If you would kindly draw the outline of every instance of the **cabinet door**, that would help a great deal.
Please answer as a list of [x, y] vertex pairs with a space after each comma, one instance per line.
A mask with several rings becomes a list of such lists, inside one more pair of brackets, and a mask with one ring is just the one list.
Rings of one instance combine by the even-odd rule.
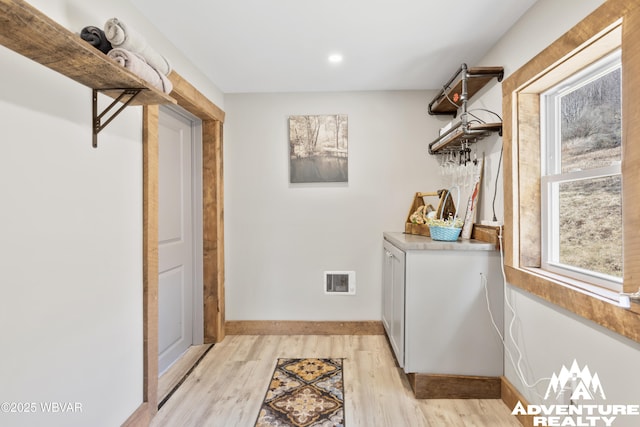
[[384, 280], [385, 278], [383, 300], [383, 323], [386, 325], [388, 337], [400, 368], [404, 366], [405, 328], [405, 253], [389, 243], [385, 241], [384, 245], [385, 267]]
[[407, 251], [406, 258], [405, 373], [447, 374], [477, 376], [500, 376], [504, 370], [502, 344], [498, 338], [489, 315], [483, 278], [487, 280], [488, 295], [495, 322], [501, 331], [503, 327], [503, 284], [499, 254], [495, 251], [457, 250], [431, 250], [427, 251]]
[[383, 274], [382, 281], [382, 322], [388, 336], [391, 336], [391, 325], [393, 314], [392, 310], [393, 286], [393, 254], [385, 247], [383, 247], [383, 266], [382, 270]]

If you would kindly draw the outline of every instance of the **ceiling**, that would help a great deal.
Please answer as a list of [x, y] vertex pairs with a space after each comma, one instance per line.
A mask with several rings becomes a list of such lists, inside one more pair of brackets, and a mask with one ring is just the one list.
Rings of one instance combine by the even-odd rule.
[[[193, 63], [224, 93], [438, 89], [464, 61], [472, 67], [537, 0], [458, 0], [454, 2], [439, 0], [187, 0], [180, 1], [130, 0]], [[344, 59], [341, 64], [330, 64], [327, 58], [331, 53], [341, 53]]]

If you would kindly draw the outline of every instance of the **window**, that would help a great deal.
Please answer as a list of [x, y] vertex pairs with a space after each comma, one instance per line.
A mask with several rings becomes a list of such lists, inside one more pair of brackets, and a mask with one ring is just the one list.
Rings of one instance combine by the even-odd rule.
[[[503, 80], [504, 208], [504, 268], [508, 284], [523, 290], [635, 341], [640, 343], [640, 303], [632, 301], [628, 306], [618, 292], [636, 293], [640, 285], [640, 145], [640, 102], [640, 43], [640, 3], [623, 0], [607, 0], [591, 14], [521, 67]], [[580, 129], [567, 127], [568, 117], [563, 121], [563, 102], [566, 116], [579, 117], [571, 102], [584, 97], [581, 92], [595, 91], [594, 85], [608, 84], [621, 81], [619, 116], [604, 105], [584, 107], [582, 124], [592, 126], [596, 123], [588, 117], [604, 118], [610, 126], [599, 125], [600, 132], [583, 129], [583, 137], [578, 137]], [[611, 236], [614, 223], [619, 231], [620, 237]], [[583, 239], [587, 233], [598, 233], [597, 238]], [[604, 256], [613, 256], [608, 261], [598, 263]], [[548, 268], [561, 268], [562, 273], [552, 272]], [[595, 239], [597, 245], [583, 248]], [[606, 193], [608, 205], [600, 198]]]
[[622, 288], [622, 209], [621, 142], [622, 123], [621, 106], [621, 70], [620, 49], [573, 75], [541, 94], [540, 104], [541, 128], [541, 263], [543, 269], [620, 292]]

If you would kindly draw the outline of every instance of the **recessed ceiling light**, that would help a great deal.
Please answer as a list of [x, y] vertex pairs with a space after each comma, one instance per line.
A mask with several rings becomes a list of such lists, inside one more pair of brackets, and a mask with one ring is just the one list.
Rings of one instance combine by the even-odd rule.
[[343, 61], [343, 57], [342, 55], [338, 53], [336, 53], [329, 55], [328, 60], [328, 61], [333, 64], [338, 64], [342, 62]]

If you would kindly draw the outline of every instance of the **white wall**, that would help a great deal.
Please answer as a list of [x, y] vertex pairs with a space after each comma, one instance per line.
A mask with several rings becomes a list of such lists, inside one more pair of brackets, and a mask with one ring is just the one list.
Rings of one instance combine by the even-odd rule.
[[[528, 383], [547, 377], [559, 371], [562, 365], [569, 366], [575, 358], [581, 366], [588, 365], [592, 373], [598, 373], [607, 397], [606, 404], [637, 404], [640, 393], [640, 371], [635, 369], [640, 359], [640, 345], [591, 322], [518, 289], [508, 286], [508, 297], [517, 312], [514, 334], [524, 357], [521, 364]], [[479, 65], [504, 65], [506, 76], [511, 74], [599, 6], [603, 2], [599, 0], [539, 0], [532, 8], [495, 46], [484, 58]], [[535, 389], [526, 388], [518, 378], [507, 357], [505, 363], [506, 376], [533, 403], [543, 403], [540, 395], [544, 395], [548, 382], [543, 380]], [[481, 94], [474, 106], [501, 110], [501, 89], [497, 87], [488, 90]], [[639, 425], [640, 417], [618, 418], [614, 424], [618, 427]], [[496, 162], [502, 141], [498, 140], [490, 150]], [[503, 197], [500, 189], [499, 207], [499, 219], [503, 219]], [[509, 322], [512, 317], [510, 310], [505, 307], [505, 322]], [[515, 347], [511, 343], [509, 347], [517, 358]]]
[[[2, 126], [2, 148], [0, 152], [0, 233], [0, 324], [5, 325], [2, 341], [0, 402], [79, 402], [84, 406], [82, 414], [0, 414], [0, 423], [15, 426], [118, 426], [142, 401], [142, 281], [141, 108], [129, 108], [101, 134], [97, 151], [90, 147], [90, 90], [0, 47], [0, 115]], [[436, 159], [426, 154], [426, 147], [446, 119], [429, 117], [425, 111], [432, 92], [387, 92], [223, 95], [124, 0], [97, 3], [78, 0], [33, 0], [32, 4], [75, 32], [88, 24], [99, 25], [113, 15], [133, 23], [170, 58], [175, 68], [228, 113], [225, 128], [225, 203], [227, 319], [375, 320], [380, 318], [381, 232], [401, 229], [414, 192], [434, 190], [441, 185]], [[623, 367], [636, 366], [640, 345], [509, 286], [508, 294], [519, 314], [515, 334], [525, 354], [523, 366], [530, 379], [548, 376], [575, 358], [599, 374], [610, 403], [633, 403], [640, 394], [640, 375]], [[296, 114], [328, 114], [337, 112], [349, 115], [349, 183], [345, 185], [288, 185], [287, 115]], [[478, 65], [504, 65], [507, 76], [599, 5], [601, 0], [540, 0]], [[322, 292], [322, 270], [356, 270], [358, 291], [354, 297], [325, 296]], [[497, 85], [482, 92], [474, 105], [500, 111], [502, 95]], [[495, 177], [500, 138], [485, 139], [482, 150], [491, 153], [485, 177]], [[507, 362], [506, 375], [533, 402], [538, 398], [521, 384]], [[485, 197], [481, 218], [490, 219], [492, 210]], [[616, 422], [615, 426], [638, 425], [634, 418]], [[485, 194], [493, 194], [492, 181], [485, 178]], [[502, 197], [497, 204], [498, 218], [502, 219]]]
[[[434, 92], [406, 92], [308, 93], [284, 94], [227, 94], [224, 99], [227, 118], [225, 125], [225, 243], [226, 269], [226, 314], [228, 320], [379, 320], [381, 308], [381, 257], [382, 231], [401, 231], [415, 192], [437, 190], [440, 179], [436, 159], [427, 154], [427, 145], [436, 135], [439, 124], [428, 117], [426, 107]], [[289, 184], [288, 167], [288, 115], [331, 114], [348, 114], [349, 138], [349, 184]], [[353, 296], [326, 296], [323, 292], [323, 274], [324, 270], [356, 270], [357, 294]]]
[[[426, 155], [426, 146], [448, 118], [426, 116], [425, 106], [434, 94], [429, 92], [369, 92], [364, 93], [284, 94], [262, 94], [226, 95], [225, 105], [228, 116], [225, 131], [225, 205], [227, 318], [231, 320], [270, 319], [326, 320], [379, 319], [380, 259], [381, 231], [401, 229], [412, 192], [437, 188], [442, 182], [435, 158]], [[522, 367], [528, 383], [549, 376], [575, 359], [598, 374], [610, 404], [637, 404], [640, 393], [640, 373], [629, 368], [636, 366], [640, 355], [640, 345], [518, 289], [508, 286], [507, 295], [517, 312], [514, 335], [523, 353]], [[287, 116], [297, 114], [337, 113], [349, 114], [349, 185], [295, 186], [288, 184], [287, 147]], [[600, 5], [602, 0], [539, 0], [477, 65], [503, 65], [507, 77]], [[358, 295], [354, 297], [327, 297], [322, 294], [320, 279], [323, 269], [355, 269], [358, 275]], [[480, 219], [492, 219], [491, 199], [502, 140], [495, 135], [481, 142], [478, 150], [487, 154]], [[501, 85], [491, 85], [476, 96], [471, 107], [502, 111]], [[521, 384], [509, 360], [505, 359], [505, 375], [531, 402], [540, 403], [548, 382], [541, 382], [534, 391]], [[499, 179], [496, 213], [499, 220], [503, 220], [502, 178]], [[619, 417], [615, 427], [639, 425], [637, 417]], [[505, 318], [509, 322], [511, 314], [506, 307]]]
[[92, 25], [103, 29], [105, 21], [111, 18], [116, 17], [132, 28], [160, 53], [168, 59], [173, 69], [188, 81], [220, 108], [224, 108], [224, 95], [201, 71], [194, 67], [186, 57], [164, 36], [162, 31], [151, 24], [129, 0], [111, 0], [107, 2], [94, 0], [30, 0], [29, 3], [71, 31], [78, 34], [84, 26]]
[[[0, 402], [36, 402], [37, 413], [16, 414], [0, 412], [0, 425], [23, 426], [119, 426], [142, 402], [143, 379], [142, 314], [142, 107], [130, 107], [99, 135], [99, 148], [91, 148], [91, 90], [0, 46], [2, 74], [0, 81], [0, 196], [0, 323], [3, 328], [0, 361]], [[38, 0], [29, 2], [71, 30], [79, 32], [84, 25], [101, 25], [110, 17], [117, 16], [142, 29], [149, 41], [165, 53], [183, 76], [200, 81], [200, 75], [153, 29], [147, 25], [126, 1], [90, 2], [79, 0]], [[82, 413], [46, 414], [39, 405], [49, 402], [76, 402], [82, 405]], [[222, 94], [210, 82], [202, 85], [203, 92], [222, 107]]]

